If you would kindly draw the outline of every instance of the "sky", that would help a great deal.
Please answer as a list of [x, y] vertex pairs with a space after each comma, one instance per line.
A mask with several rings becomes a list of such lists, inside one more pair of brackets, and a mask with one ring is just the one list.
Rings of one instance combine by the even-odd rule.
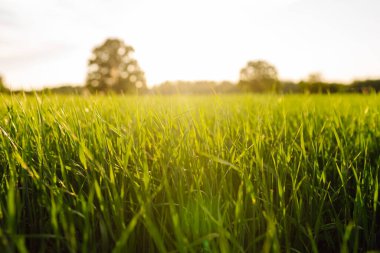
[[280, 78], [295, 81], [306, 78], [310, 73], [320, 72], [325, 80], [347, 82], [355, 79], [380, 78], [380, 0], [169, 0], [0, 0], [0, 73], [8, 86], [14, 89], [34, 89], [65, 84], [83, 84], [86, 78], [87, 62], [93, 48], [101, 44], [108, 38], [118, 38], [135, 48], [134, 56], [145, 73], [149, 87], [167, 80], [221, 80], [238, 81], [240, 69], [250, 60], [266, 60], [277, 68]]

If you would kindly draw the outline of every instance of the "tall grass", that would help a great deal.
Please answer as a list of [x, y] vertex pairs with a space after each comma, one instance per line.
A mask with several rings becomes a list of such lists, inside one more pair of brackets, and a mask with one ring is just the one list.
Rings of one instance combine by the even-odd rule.
[[0, 110], [0, 252], [340, 252], [358, 252], [380, 249], [379, 173], [380, 165], [380, 101], [378, 96], [267, 96], [237, 95], [233, 96], [193, 97], [180, 96], [168, 97], [34, 97], [3, 97]]

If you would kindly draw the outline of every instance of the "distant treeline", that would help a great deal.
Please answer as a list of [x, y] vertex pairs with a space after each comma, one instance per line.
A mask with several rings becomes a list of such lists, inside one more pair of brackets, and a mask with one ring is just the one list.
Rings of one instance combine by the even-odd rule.
[[[279, 84], [276, 90], [277, 93], [284, 94], [311, 93], [315, 94], [317, 93], [321, 94], [334, 93], [363, 93], [380, 92], [380, 79], [378, 80], [369, 80], [355, 81], [349, 84], [322, 82], [311, 82], [303, 81], [297, 82], [283, 81], [279, 81]], [[237, 83], [227, 82], [197, 81], [193, 82], [179, 81], [177, 82], [166, 82], [154, 87], [150, 91], [150, 93], [157, 94], [190, 94], [233, 93], [243, 92]], [[263, 93], [259, 91], [253, 91], [256, 93]]]
[[[361, 93], [380, 92], [380, 79], [378, 80], [371, 80], [355, 81], [349, 84], [322, 82], [312, 82], [302, 81], [298, 82], [284, 81], [280, 81], [275, 92], [282, 94], [313, 93], [327, 94], [328, 93]], [[175, 94], [210, 94], [215, 93], [219, 94], [224, 93], [238, 93], [243, 92], [237, 83], [230, 82], [226, 81], [222, 82], [204, 81], [178, 81], [176, 82], [165, 82], [150, 89], [149, 93], [166, 95]], [[252, 91], [255, 93], [263, 93], [263, 91]]]
[[311, 82], [302, 81], [298, 83], [286, 82], [281, 83], [283, 93], [320, 93], [324, 94], [329, 93], [361, 93], [380, 92], [380, 80], [362, 80], [360, 81], [355, 81], [349, 84], [323, 82], [309, 83]]
[[241, 91], [238, 86], [232, 82], [226, 81], [221, 82], [209, 81], [168, 81], [153, 87], [148, 91], [152, 94], [160, 94], [164, 95], [179, 94], [207, 94], [218, 93], [216, 94], [225, 93], [237, 93]]
[[286, 81], [280, 80], [276, 67], [270, 63], [262, 59], [248, 61], [246, 65], [241, 68], [239, 75], [239, 80], [235, 83], [228, 81], [217, 82], [215, 81], [167, 81], [148, 89], [146, 82], [145, 74], [133, 56], [134, 48], [118, 38], [109, 38], [103, 43], [97, 46], [93, 49], [88, 61], [88, 69], [86, 81], [83, 85], [76, 86], [66, 85], [55, 88], [48, 88], [37, 91], [10, 91], [0, 75], [0, 93], [34, 93], [75, 94], [79, 95], [94, 94], [157, 94], [161, 95], [182, 94], [215, 94], [249, 92], [256, 93], [271, 93], [286, 94], [309, 93], [318, 93], [322, 94], [331, 93], [376, 93], [380, 91], [380, 80], [369, 80], [355, 81], [350, 84], [334, 83], [324, 81], [320, 73], [312, 73], [305, 79], [299, 82]]
[[279, 79], [278, 71], [274, 65], [262, 59], [248, 61], [246, 65], [241, 68], [238, 82], [234, 83], [229, 81], [215, 82], [217, 81], [167, 81], [148, 89], [146, 82], [145, 74], [133, 56], [134, 48], [118, 38], [109, 38], [103, 43], [93, 49], [88, 61], [88, 69], [86, 81], [83, 85], [76, 86], [66, 85], [55, 88], [48, 88], [37, 91], [10, 91], [0, 75], [0, 93], [34, 93], [75, 94], [79, 95], [94, 94], [157, 94], [161, 95], [182, 94], [215, 94], [249, 92], [256, 93], [271, 93], [286, 94], [309, 93], [318, 93], [322, 94], [331, 93], [376, 93], [380, 91], [380, 80], [369, 80], [355, 81], [350, 84], [334, 83], [324, 81], [320, 73], [312, 73], [305, 79], [299, 82], [284, 81]]
[[[281, 94], [295, 94], [304, 93], [317, 94], [340, 93], [369, 93], [380, 92], [380, 79], [378, 80], [369, 80], [355, 81], [349, 84], [322, 82], [314, 82], [302, 81], [298, 82], [284, 81], [280, 81], [275, 92]], [[161, 84], [154, 86], [143, 93], [146, 94], [171, 95], [178, 94], [213, 94], [236, 93], [244, 92], [237, 83], [226, 81], [219, 82], [213, 81], [168, 81]], [[47, 88], [36, 91], [21, 91], [23, 90], [12, 91], [12, 93], [31, 93], [58, 94], [74, 94], [81, 95], [90, 93], [85, 86], [73, 86], [67, 85], [65, 86], [51, 88]], [[7, 93], [11, 92], [3, 86], [0, 86], [0, 92]], [[255, 93], [264, 93], [260, 91], [251, 91]]]

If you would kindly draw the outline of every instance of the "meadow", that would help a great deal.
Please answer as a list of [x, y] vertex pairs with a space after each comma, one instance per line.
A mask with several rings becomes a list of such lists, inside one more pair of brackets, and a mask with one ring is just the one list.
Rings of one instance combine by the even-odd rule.
[[2, 96], [0, 107], [0, 252], [265, 252], [362, 252], [380, 250], [379, 174], [380, 166], [380, 99], [377, 94], [367, 95], [250, 95], [196, 96], [101, 96], [86, 97], [72, 96]]

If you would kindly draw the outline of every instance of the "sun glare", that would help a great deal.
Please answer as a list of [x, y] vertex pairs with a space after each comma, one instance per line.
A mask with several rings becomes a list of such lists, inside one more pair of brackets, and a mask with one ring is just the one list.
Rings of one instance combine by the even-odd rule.
[[230, 1], [199, 1], [183, 2], [170, 0], [133, 2], [127, 1], [55, 1], [39, 0], [27, 2], [4, 0], [1, 5], [5, 18], [0, 19], [1, 38], [0, 51], [0, 71], [12, 87], [34, 88], [65, 83], [83, 84], [87, 71], [87, 61], [94, 47], [109, 37], [119, 38], [135, 48], [135, 55], [145, 73], [149, 87], [167, 80], [237, 80], [240, 68], [248, 61], [254, 59], [264, 59], [273, 63], [277, 68], [281, 77], [287, 79], [298, 80], [315, 71], [323, 72], [327, 79], [348, 81], [355, 77], [377, 76], [380, 65], [380, 37], [374, 33], [380, 20], [375, 10], [379, 8], [379, 3], [368, 0], [373, 6], [357, 3], [351, 0], [346, 3], [322, 1], [318, 2], [293, 0], [250, 1], [246, 0]]

